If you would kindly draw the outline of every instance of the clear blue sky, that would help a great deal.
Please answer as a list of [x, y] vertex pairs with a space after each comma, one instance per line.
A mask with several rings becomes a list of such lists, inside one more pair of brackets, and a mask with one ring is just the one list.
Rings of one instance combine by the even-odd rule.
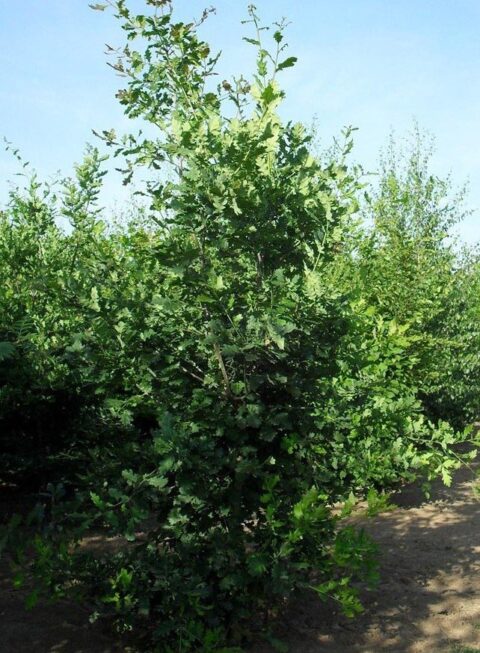
[[[451, 171], [456, 182], [470, 181], [469, 205], [473, 208], [480, 206], [480, 0], [301, 0], [256, 0], [258, 10], [267, 23], [286, 15], [293, 22], [288, 31], [291, 53], [300, 58], [296, 68], [284, 74], [284, 85], [288, 94], [284, 115], [309, 123], [316, 114], [320, 137], [325, 144], [345, 125], [352, 124], [360, 129], [356, 134], [355, 158], [373, 170], [391, 129], [404, 136], [415, 119], [435, 135], [437, 148], [433, 170], [443, 176]], [[95, 140], [90, 129], [117, 128], [120, 132], [127, 124], [113, 95], [122, 82], [105, 63], [104, 44], [123, 45], [123, 38], [111, 14], [91, 11], [86, 0], [4, 0], [0, 7], [0, 133], [14, 143], [43, 176], [70, 171], [73, 162], [80, 160], [85, 142]], [[224, 52], [221, 74], [244, 72], [251, 56], [249, 47], [240, 40], [246, 28], [239, 23], [246, 15], [247, 2], [239, 0], [212, 0], [218, 11], [205, 28], [205, 38]], [[6, 197], [7, 179], [17, 170], [9, 155], [0, 151], [0, 200]], [[480, 211], [465, 222], [459, 232], [468, 243], [480, 239]], [[187, 19], [197, 15], [210, 0], [177, 0], [178, 9]], [[118, 178], [112, 177], [107, 184], [108, 200], [125, 197]], [[143, 0], [131, 0], [131, 6], [142, 8]]]

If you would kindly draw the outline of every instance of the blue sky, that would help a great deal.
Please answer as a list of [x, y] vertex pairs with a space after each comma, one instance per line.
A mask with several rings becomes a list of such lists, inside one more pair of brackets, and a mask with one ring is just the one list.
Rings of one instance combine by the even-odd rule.
[[[384, 146], [392, 129], [402, 138], [416, 120], [436, 137], [435, 172], [443, 176], [451, 172], [455, 183], [470, 182], [469, 207], [480, 207], [480, 0], [301, 0], [256, 0], [257, 9], [267, 23], [285, 16], [292, 22], [288, 31], [291, 54], [299, 57], [298, 65], [284, 74], [283, 81], [287, 94], [284, 116], [309, 123], [315, 115], [320, 139], [326, 146], [345, 124], [358, 127], [354, 157], [370, 170], [375, 170], [379, 149]], [[80, 160], [85, 143], [95, 141], [91, 131], [115, 127], [120, 133], [129, 126], [114, 96], [122, 82], [105, 63], [105, 44], [122, 45], [124, 40], [111, 14], [91, 11], [86, 0], [18, 0], [0, 4], [0, 135], [13, 142], [44, 178], [59, 170], [68, 174], [74, 161]], [[224, 52], [220, 72], [223, 76], [246, 71], [252, 56], [249, 46], [240, 40], [246, 29], [239, 22], [246, 17], [247, 2], [236, 0], [212, 0], [218, 11], [203, 29], [206, 40]], [[0, 151], [0, 201], [6, 198], [7, 180], [18, 170], [10, 155]], [[459, 232], [468, 243], [480, 239], [480, 211], [466, 219]], [[178, 12], [188, 19], [198, 15], [209, 0], [177, 0]], [[105, 195], [108, 204], [125, 197], [119, 177], [110, 174]], [[143, 8], [142, 0], [130, 0], [130, 6]]]

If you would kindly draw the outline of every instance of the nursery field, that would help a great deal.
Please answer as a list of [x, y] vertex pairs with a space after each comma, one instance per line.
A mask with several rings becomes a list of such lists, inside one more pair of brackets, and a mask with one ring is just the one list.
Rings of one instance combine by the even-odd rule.
[[[181, 22], [171, 0], [146, 0], [142, 15], [131, 10], [125, 0], [109, 0], [91, 9], [112, 12], [126, 37], [122, 47], [107, 46], [111, 64], [124, 85], [116, 96], [135, 128], [122, 134], [106, 128], [69, 175], [45, 182], [10, 144], [20, 171], [0, 212], [0, 535], [2, 651], [89, 652], [132, 650], [151, 653], [239, 653], [243, 651], [341, 652], [472, 653], [480, 635], [479, 519], [475, 460], [480, 441], [475, 425], [480, 415], [480, 260], [478, 247], [461, 244], [454, 231], [465, 216], [465, 189], [432, 173], [432, 142], [417, 126], [404, 142], [389, 141], [372, 176], [351, 160], [355, 130], [347, 127], [327, 151], [319, 151], [310, 129], [281, 117], [283, 71], [297, 62], [287, 51], [284, 21], [264, 27], [254, 6], [248, 7], [245, 42], [257, 52], [253, 73], [220, 80], [216, 74], [219, 57], [201, 37], [210, 9], [195, 22]], [[119, 215], [101, 205], [108, 158], [135, 194]]]

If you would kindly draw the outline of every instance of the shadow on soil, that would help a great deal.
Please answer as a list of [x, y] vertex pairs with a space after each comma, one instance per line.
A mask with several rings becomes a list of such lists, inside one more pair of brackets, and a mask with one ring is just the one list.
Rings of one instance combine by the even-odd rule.
[[[376, 590], [363, 595], [365, 612], [355, 620], [345, 618], [331, 605], [325, 604], [313, 595], [292, 603], [279, 625], [277, 636], [288, 644], [290, 653], [449, 653], [463, 650], [454, 646], [461, 644], [466, 650], [480, 648], [480, 506], [471, 489], [472, 471], [460, 470], [451, 489], [437, 484], [428, 502], [417, 487], [408, 487], [392, 499], [400, 509], [360, 522], [378, 543], [381, 554], [381, 582]], [[0, 653], [125, 653], [125, 647], [114, 643], [99, 627], [88, 623], [88, 613], [77, 606], [68, 603], [51, 605], [43, 603], [28, 613], [24, 607], [26, 591], [13, 589], [7, 564], [0, 567]], [[272, 650], [267, 645], [259, 644], [250, 653], [265, 653]]]
[[[379, 545], [381, 560], [381, 581], [377, 589], [363, 595], [364, 613], [354, 620], [343, 617], [332, 605], [325, 604], [313, 595], [294, 604], [288, 609], [277, 636], [288, 644], [290, 653], [447, 653], [461, 651], [476, 653], [480, 642], [480, 502], [474, 496], [471, 483], [473, 472], [464, 468], [458, 472], [451, 489], [437, 483], [428, 502], [416, 486], [406, 488], [391, 499], [400, 509], [361, 522]], [[251, 653], [258, 653], [273, 650], [260, 644]]]

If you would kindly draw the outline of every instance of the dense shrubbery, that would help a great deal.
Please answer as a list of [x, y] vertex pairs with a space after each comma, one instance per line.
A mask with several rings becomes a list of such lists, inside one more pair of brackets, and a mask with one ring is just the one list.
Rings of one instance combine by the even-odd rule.
[[416, 338], [412, 353], [417, 359], [415, 375], [423, 405], [430, 418], [447, 420], [459, 426], [477, 418], [480, 413], [479, 377], [480, 369], [478, 314], [478, 258], [473, 251], [460, 251], [451, 231], [464, 216], [464, 191], [452, 193], [450, 181], [437, 178], [430, 173], [431, 144], [416, 129], [411, 145], [406, 151], [399, 150], [392, 144], [383, 160], [379, 188], [368, 199], [366, 210], [374, 225], [361, 244], [354, 272], [360, 277], [363, 296], [385, 316], [409, 327], [409, 333]]
[[[375, 580], [374, 546], [363, 535], [343, 526], [332, 505], [416, 477], [448, 476], [459, 460], [451, 445], [468, 437], [458, 431], [478, 415], [478, 264], [474, 255], [459, 256], [447, 237], [455, 211], [442, 205], [449, 189], [431, 174], [417, 149], [404, 170], [393, 159], [386, 162], [379, 188], [363, 205], [360, 172], [346, 164], [352, 137], [347, 131], [344, 149], [326, 162], [313, 156], [310, 136], [301, 125], [281, 122], [276, 110], [283, 97], [275, 77], [295, 60], [283, 56], [283, 27], [274, 28], [274, 55], [264, 49], [265, 34], [252, 7], [250, 13], [258, 55], [254, 79], [211, 84], [216, 60], [193, 26], [174, 21], [169, 2], [151, 0], [152, 13], [136, 17], [121, 0], [112, 3], [129, 39], [115, 67], [130, 79], [119, 95], [128, 117], [143, 118], [158, 129], [158, 137], [102, 135], [125, 159], [126, 182], [141, 167], [162, 173], [145, 183], [146, 210], [121, 226], [112, 226], [98, 206], [103, 158], [92, 148], [73, 178], [50, 188], [33, 179], [26, 190], [14, 190], [0, 218], [0, 423], [5, 480], [19, 484], [34, 470], [36, 487], [48, 488], [54, 500], [52, 520], [35, 543], [34, 574], [55, 596], [71, 593], [96, 604], [96, 616], [112, 616], [119, 630], [133, 630], [157, 651], [220, 650], [227, 643], [240, 643], [260, 618], [270, 613], [298, 588], [313, 587], [322, 596], [335, 596], [350, 614], [359, 609], [355, 583]], [[80, 543], [92, 531], [115, 537], [115, 550], [88, 552]], [[57, 218], [68, 218], [71, 229], [60, 229]], [[362, 212], [374, 218], [359, 223]]]

